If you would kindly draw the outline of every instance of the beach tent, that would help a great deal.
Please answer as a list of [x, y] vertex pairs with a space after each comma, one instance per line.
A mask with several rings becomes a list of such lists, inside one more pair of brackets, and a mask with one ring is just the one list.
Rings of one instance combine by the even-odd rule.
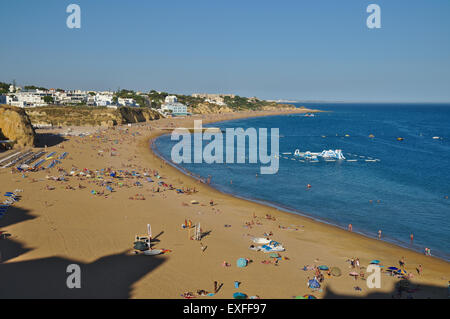
[[320, 284], [316, 279], [312, 279], [308, 281], [308, 287], [311, 288], [315, 289], [320, 288]]
[[243, 293], [239, 292], [237, 292], [233, 294], [233, 298], [236, 299], [247, 299], [247, 295]]
[[337, 276], [337, 277], [341, 276], [341, 272], [340, 268], [336, 267], [334, 267], [331, 269], [331, 273], [333, 276]]
[[323, 270], [329, 270], [329, 268], [325, 265], [320, 265], [318, 268], [318, 269]]
[[238, 267], [242, 268], [247, 266], [247, 260], [244, 258], [239, 258], [237, 261], [237, 267]]

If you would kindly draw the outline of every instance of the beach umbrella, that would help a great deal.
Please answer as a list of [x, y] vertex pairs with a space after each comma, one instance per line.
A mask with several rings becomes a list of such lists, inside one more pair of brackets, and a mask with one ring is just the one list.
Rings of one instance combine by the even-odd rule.
[[324, 271], [329, 270], [328, 266], [324, 265], [320, 265], [318, 268], [321, 270], [326, 270]]
[[303, 299], [318, 299], [313, 295], [307, 294], [303, 296]]
[[387, 271], [395, 272], [399, 270], [397, 267], [389, 267], [388, 266]]
[[308, 281], [308, 284], [309, 288], [320, 288], [320, 284], [316, 279], [312, 279]]
[[277, 253], [271, 253], [270, 252], [269, 257], [274, 258], [278, 258], [279, 256], [279, 254]]
[[233, 294], [233, 298], [236, 299], [247, 299], [247, 295], [243, 293], [239, 292], [237, 292]]
[[350, 272], [349, 275], [352, 276], [359, 276], [359, 274], [355, 272]]
[[333, 276], [337, 276], [337, 277], [341, 276], [341, 272], [340, 268], [336, 267], [334, 267], [331, 269], [331, 273]]
[[237, 267], [238, 267], [242, 268], [247, 266], [247, 260], [244, 258], [239, 258], [237, 261]]
[[407, 272], [405, 270], [401, 269], [397, 270], [399, 271], [396, 271], [397, 274], [402, 275], [407, 275]]
[[373, 260], [369, 262], [371, 263], [369, 264], [378, 264], [381, 262], [378, 260]]

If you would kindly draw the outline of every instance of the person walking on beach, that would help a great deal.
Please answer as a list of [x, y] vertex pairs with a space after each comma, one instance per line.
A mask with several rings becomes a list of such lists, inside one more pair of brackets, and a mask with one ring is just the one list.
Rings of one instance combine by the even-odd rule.
[[412, 232], [410, 235], [410, 241], [412, 245], [413, 243], [413, 241], [414, 237]]
[[349, 224], [348, 227], [348, 231], [352, 232], [352, 224]]
[[403, 269], [405, 267], [405, 263], [404, 258], [403, 256], [399, 262], [399, 266]]
[[382, 239], [381, 238], [382, 231], [380, 229], [378, 232], [378, 239]]
[[417, 270], [419, 276], [421, 276], [423, 271], [422, 265], [420, 264], [419, 263]]

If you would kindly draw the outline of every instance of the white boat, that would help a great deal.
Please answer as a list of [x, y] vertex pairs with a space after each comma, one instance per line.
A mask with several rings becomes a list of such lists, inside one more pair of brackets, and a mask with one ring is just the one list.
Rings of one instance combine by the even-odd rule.
[[153, 250], [149, 250], [143, 251], [144, 256], [145, 255], [158, 255], [162, 253], [162, 250], [158, 249], [151, 249]]
[[338, 149], [334, 150], [325, 150], [321, 152], [318, 156], [320, 156], [326, 159], [334, 159], [345, 160], [345, 158], [342, 153], [342, 150]]

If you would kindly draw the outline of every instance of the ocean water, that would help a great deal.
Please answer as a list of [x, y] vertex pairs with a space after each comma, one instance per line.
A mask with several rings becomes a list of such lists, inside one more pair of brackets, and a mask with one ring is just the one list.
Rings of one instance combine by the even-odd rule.
[[[299, 114], [253, 118], [216, 123], [208, 125], [224, 129], [230, 127], [279, 128], [280, 136], [279, 142], [280, 160], [278, 173], [273, 175], [260, 175], [260, 164], [222, 164], [180, 164], [179, 167], [203, 178], [211, 177], [211, 185], [221, 191], [249, 199], [268, 203], [284, 209], [345, 228], [351, 223], [354, 231], [373, 237], [377, 236], [378, 230], [382, 230], [382, 239], [406, 247], [423, 252], [425, 246], [431, 249], [431, 254], [450, 261], [450, 199], [445, 198], [450, 195], [450, 105], [428, 104], [301, 104], [309, 107], [328, 111], [309, 118]], [[321, 161], [317, 163], [302, 162], [293, 155], [295, 150], [317, 152], [330, 149], [341, 149], [347, 160], [332, 162]], [[167, 135], [158, 138], [154, 147], [162, 157], [169, 161], [172, 147], [176, 142]], [[380, 161], [367, 163], [366, 159], [376, 159]], [[410, 242], [410, 233], [414, 234], [414, 243]], [[398, 141], [397, 137], [403, 137], [404, 141]], [[282, 155], [289, 151], [292, 155]], [[358, 159], [349, 163], [348, 159]], [[307, 190], [306, 184], [313, 186]], [[432, 139], [435, 135], [441, 139]], [[370, 133], [376, 137], [369, 138]]]

